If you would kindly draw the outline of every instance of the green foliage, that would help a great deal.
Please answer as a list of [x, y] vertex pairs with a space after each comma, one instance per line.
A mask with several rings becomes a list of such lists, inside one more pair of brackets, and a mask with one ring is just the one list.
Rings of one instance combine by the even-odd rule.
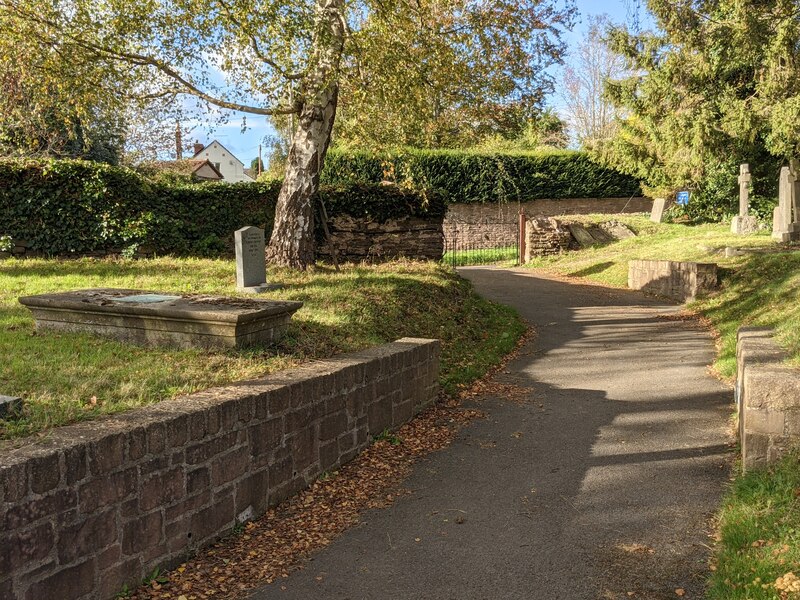
[[398, 445], [402, 444], [402, 439], [387, 428], [382, 431], [382, 432], [374, 437], [374, 441], [387, 441], [391, 445]]
[[[237, 184], [168, 182], [148, 179], [129, 169], [82, 161], [0, 161], [0, 233], [0, 249], [11, 244], [6, 238], [26, 241], [31, 249], [50, 255], [82, 254], [113, 251], [132, 257], [139, 250], [151, 253], [213, 257], [232, 251], [232, 232], [245, 225], [255, 225], [271, 232], [281, 182], [276, 180]], [[320, 192], [329, 216], [346, 213], [355, 216], [367, 216], [379, 221], [406, 216], [439, 218], [446, 211], [445, 196], [439, 192], [418, 192], [396, 186], [345, 184], [321, 188]]]
[[395, 153], [378, 153], [333, 151], [329, 152], [321, 179], [323, 183], [375, 183], [385, 180], [395, 181], [402, 187], [413, 189], [439, 189], [447, 193], [449, 202], [470, 203], [502, 202], [541, 199], [625, 197], [642, 194], [637, 181], [631, 177], [593, 162], [587, 153], [564, 151], [544, 153], [511, 152], [507, 153], [489, 153], [473, 151], [406, 149]]
[[[730, 212], [727, 185], [716, 171], [724, 163], [732, 167], [730, 177], [736, 177], [739, 163], [749, 163], [753, 172], [770, 170], [777, 160], [793, 157], [800, 149], [800, 136], [796, 125], [800, 107], [800, 65], [795, 54], [800, 41], [800, 14], [795, 3], [784, 0], [721, 0], [714, 2], [675, 2], [671, 0], [647, 0], [647, 5], [655, 19], [659, 33], [633, 34], [622, 28], [610, 31], [612, 48], [627, 59], [632, 75], [626, 79], [610, 82], [605, 92], [625, 116], [614, 138], [594, 148], [603, 160], [639, 178], [649, 193], [666, 196], [683, 187], [697, 191], [703, 198], [702, 217], [720, 217]], [[761, 198], [756, 205], [760, 214], [769, 210]], [[768, 196], [772, 190], [762, 191], [756, 186], [756, 194]]]
[[346, 214], [356, 217], [367, 217], [378, 222], [405, 217], [436, 218], [443, 217], [447, 209], [445, 194], [437, 190], [424, 190], [416, 191], [394, 185], [383, 185], [350, 183], [333, 186], [323, 186], [318, 194], [324, 202], [329, 215]]
[[270, 227], [277, 191], [276, 186], [267, 184], [228, 185], [224, 184], [186, 185], [171, 186], [147, 180], [128, 169], [81, 161], [42, 161], [0, 161], [0, 230], [16, 240], [26, 240], [31, 248], [47, 254], [91, 253], [112, 250], [134, 252], [137, 247], [147, 247], [159, 254], [207, 254], [211, 236], [227, 240], [234, 230], [246, 224]]
[[548, 108], [535, 118], [529, 120], [512, 136], [496, 133], [485, 138], [475, 148], [483, 152], [492, 153], [525, 152], [543, 151], [566, 148], [569, 141], [566, 122], [562, 121], [554, 110]]

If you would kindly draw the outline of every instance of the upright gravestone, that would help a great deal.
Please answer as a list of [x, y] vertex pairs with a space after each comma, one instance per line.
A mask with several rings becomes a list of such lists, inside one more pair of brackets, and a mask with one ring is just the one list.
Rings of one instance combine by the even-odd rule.
[[751, 176], [748, 163], [740, 165], [740, 174], [738, 180], [740, 188], [739, 195], [739, 215], [734, 218], [731, 225], [731, 231], [736, 234], [744, 235], [753, 233], [757, 231], [758, 225], [756, 217], [749, 215], [749, 188], [751, 180]]
[[254, 226], [248, 226], [235, 231], [236, 273], [237, 290], [246, 292], [259, 293], [266, 291], [272, 287], [267, 285], [266, 278], [265, 243], [264, 231]]
[[783, 242], [788, 242], [795, 238], [793, 231], [793, 209], [795, 190], [795, 180], [789, 167], [783, 167], [780, 173], [778, 206], [774, 209], [773, 218], [773, 230], [772, 237], [777, 240]]
[[663, 215], [666, 205], [666, 200], [662, 198], [657, 198], [653, 200], [653, 205], [651, 213], [650, 220], [657, 223], [661, 223], [663, 219]]

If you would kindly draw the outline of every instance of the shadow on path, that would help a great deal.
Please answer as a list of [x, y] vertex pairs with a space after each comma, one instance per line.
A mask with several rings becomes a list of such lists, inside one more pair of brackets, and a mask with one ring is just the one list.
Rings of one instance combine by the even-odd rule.
[[488, 298], [514, 306], [537, 329], [537, 336], [496, 380], [521, 389], [514, 399], [488, 397], [476, 402], [489, 416], [463, 430], [451, 447], [418, 464], [405, 485], [412, 492], [386, 509], [364, 513], [361, 523], [311, 560], [304, 570], [254, 593], [257, 599], [285, 598], [366, 599], [397, 598], [464, 599], [492, 598], [581, 600], [676, 597], [675, 589], [684, 588], [687, 598], [702, 598], [708, 552], [705, 526], [719, 501], [727, 474], [726, 420], [732, 394], [705, 371], [715, 352], [708, 334], [672, 317], [679, 308], [645, 298], [639, 293], [575, 284], [523, 271], [471, 268], [460, 270]]

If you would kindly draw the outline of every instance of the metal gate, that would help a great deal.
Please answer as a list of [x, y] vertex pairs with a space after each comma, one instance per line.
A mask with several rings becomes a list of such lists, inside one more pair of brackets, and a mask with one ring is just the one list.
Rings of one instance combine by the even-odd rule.
[[524, 263], [525, 249], [525, 213], [520, 212], [518, 221], [510, 222], [453, 222], [445, 224], [444, 237], [445, 249], [443, 261], [453, 267], [475, 265], [493, 264], [511, 266]]

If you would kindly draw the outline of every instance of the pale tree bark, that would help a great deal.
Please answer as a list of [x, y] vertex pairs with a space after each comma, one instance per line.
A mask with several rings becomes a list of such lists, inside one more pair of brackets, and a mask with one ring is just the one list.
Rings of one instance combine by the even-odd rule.
[[304, 269], [314, 262], [314, 198], [318, 190], [320, 174], [329, 145], [337, 107], [339, 67], [344, 45], [345, 28], [343, 0], [318, 0], [319, 26], [316, 34], [311, 69], [301, 87], [303, 101], [289, 151], [284, 179], [277, 203], [273, 231], [267, 251], [267, 259], [274, 265]]

